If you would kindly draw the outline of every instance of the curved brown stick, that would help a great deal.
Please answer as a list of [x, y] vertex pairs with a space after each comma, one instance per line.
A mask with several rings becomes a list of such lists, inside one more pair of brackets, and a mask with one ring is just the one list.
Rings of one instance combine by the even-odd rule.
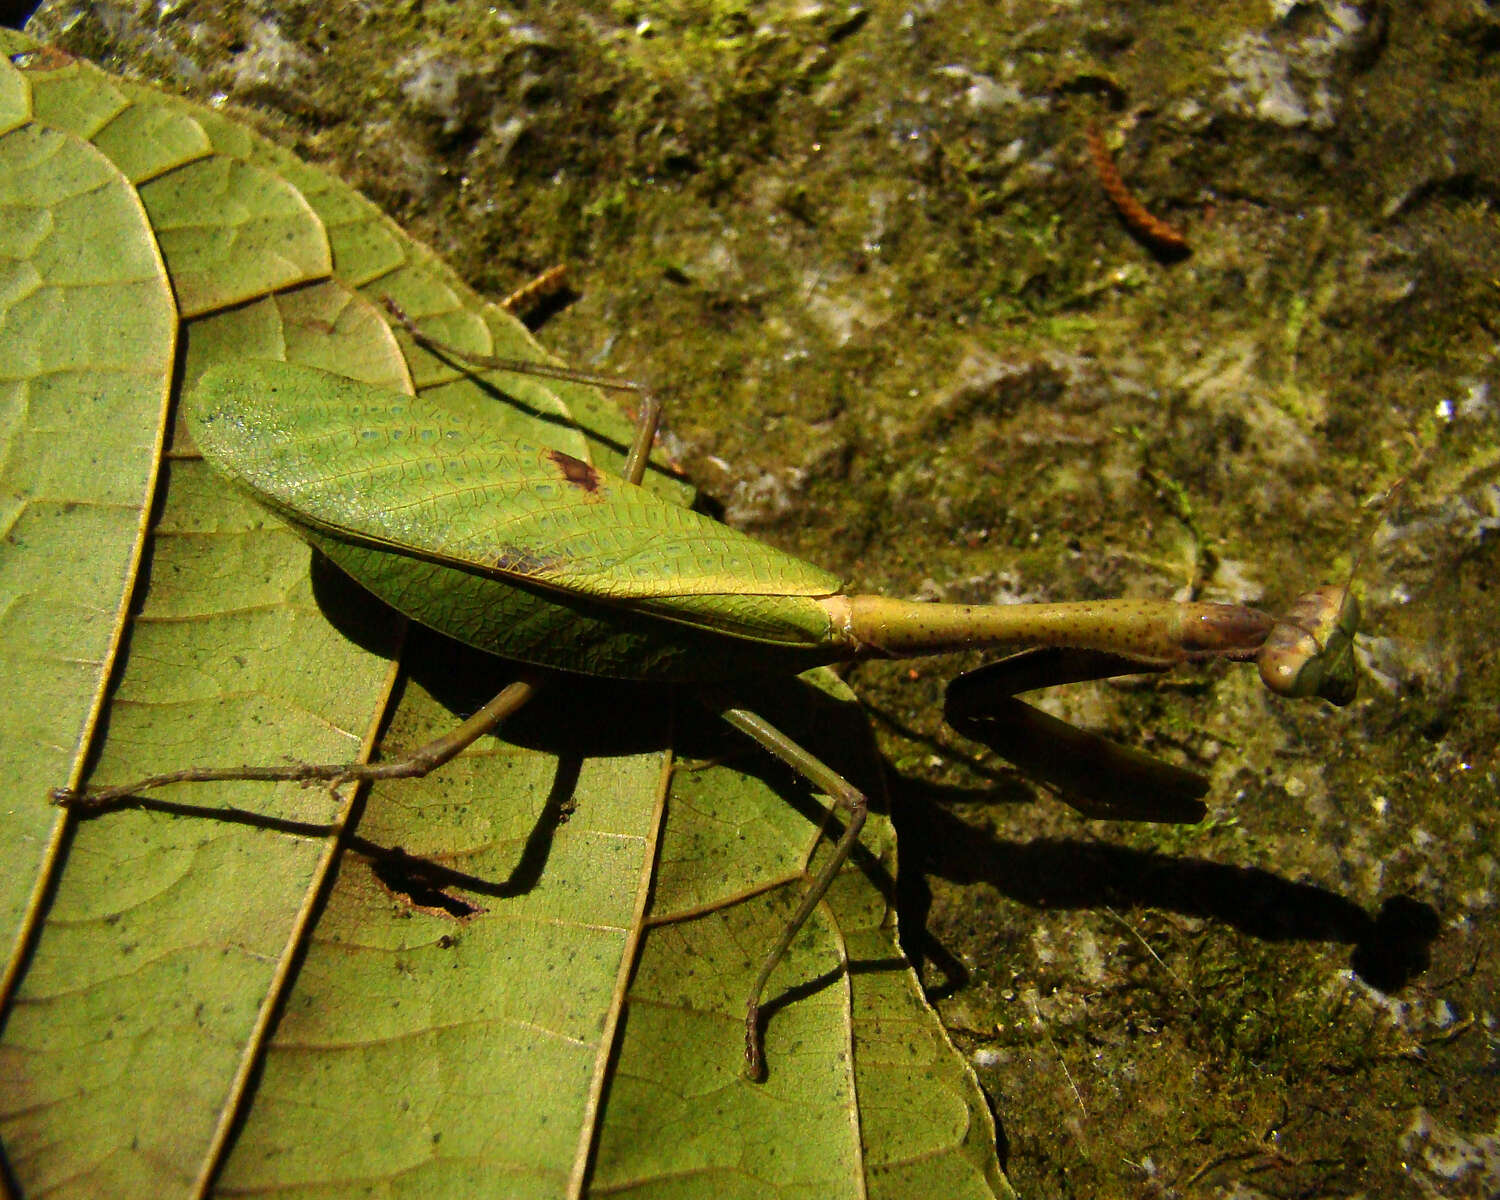
[[1086, 129], [1086, 138], [1095, 169], [1105, 193], [1130, 231], [1160, 251], [1178, 254], [1187, 253], [1190, 248], [1184, 235], [1166, 222], [1154, 216], [1138, 201], [1125, 184], [1096, 124], [1090, 122]]

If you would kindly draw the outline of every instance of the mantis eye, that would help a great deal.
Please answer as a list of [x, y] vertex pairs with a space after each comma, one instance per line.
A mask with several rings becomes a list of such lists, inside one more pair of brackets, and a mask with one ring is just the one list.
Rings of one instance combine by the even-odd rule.
[[1346, 587], [1330, 585], [1299, 596], [1271, 631], [1257, 657], [1262, 680], [1271, 691], [1294, 699], [1316, 695], [1340, 707], [1352, 701], [1357, 691], [1357, 666], [1353, 650], [1359, 617], [1358, 602]]

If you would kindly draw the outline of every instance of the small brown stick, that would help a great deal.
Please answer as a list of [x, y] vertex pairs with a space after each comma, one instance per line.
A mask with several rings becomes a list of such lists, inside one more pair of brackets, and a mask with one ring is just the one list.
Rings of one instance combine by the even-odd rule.
[[549, 268], [501, 300], [500, 307], [517, 316], [536, 307], [540, 301], [555, 295], [567, 286], [565, 264], [558, 264]]
[[1184, 235], [1167, 223], [1149, 213], [1126, 186], [1096, 124], [1090, 122], [1086, 130], [1087, 144], [1102, 187], [1128, 229], [1161, 253], [1184, 254], [1190, 250]]

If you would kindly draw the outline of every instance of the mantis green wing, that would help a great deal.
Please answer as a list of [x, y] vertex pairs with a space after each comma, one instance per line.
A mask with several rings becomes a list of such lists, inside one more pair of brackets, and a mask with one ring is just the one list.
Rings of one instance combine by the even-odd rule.
[[619, 677], [709, 681], [779, 670], [792, 673], [831, 658], [829, 612], [814, 601], [839, 591], [838, 577], [539, 442], [510, 437], [445, 406], [302, 366], [251, 361], [207, 371], [188, 403], [188, 426], [209, 461], [284, 519], [358, 581], [410, 617], [480, 649], [543, 666]]

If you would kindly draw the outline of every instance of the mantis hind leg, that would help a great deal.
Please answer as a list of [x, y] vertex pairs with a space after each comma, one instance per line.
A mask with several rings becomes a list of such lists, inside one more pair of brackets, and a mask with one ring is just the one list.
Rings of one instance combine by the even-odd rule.
[[745, 1075], [756, 1082], [766, 1077], [760, 1013], [761, 1000], [770, 976], [785, 956], [795, 937], [828, 891], [856, 846], [869, 808], [866, 794], [805, 748], [757, 714], [741, 707], [712, 705], [724, 720], [756, 741], [828, 795], [845, 815], [845, 827], [831, 854], [809, 884], [804, 897], [759, 968], [749, 991], [745, 1020]]
[[282, 766], [195, 767], [136, 780], [129, 784], [96, 789], [54, 789], [50, 798], [64, 807], [95, 808], [119, 802], [147, 790], [180, 783], [238, 781], [287, 782], [325, 782], [335, 787], [344, 783], [422, 777], [455, 757], [530, 701], [542, 685], [541, 677], [530, 673], [510, 684], [456, 728], [399, 759], [377, 762], [352, 762], [332, 764], [293, 763]]

